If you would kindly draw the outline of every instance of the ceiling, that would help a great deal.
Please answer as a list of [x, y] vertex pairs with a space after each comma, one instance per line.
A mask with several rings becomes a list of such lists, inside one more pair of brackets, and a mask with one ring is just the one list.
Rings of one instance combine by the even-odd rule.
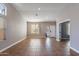
[[16, 3], [14, 4], [13, 4], [16, 9], [20, 12], [24, 19], [28, 20], [29, 21], [35, 21], [33, 22], [38, 21], [55, 21], [58, 16], [61, 12], [68, 4], [64, 3], [60, 4], [62, 3]]

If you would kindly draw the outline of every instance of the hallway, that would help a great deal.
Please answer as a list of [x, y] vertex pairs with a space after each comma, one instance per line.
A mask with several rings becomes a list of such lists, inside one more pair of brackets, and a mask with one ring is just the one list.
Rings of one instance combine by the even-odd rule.
[[69, 54], [69, 46], [68, 48], [69, 44], [68, 43], [70, 42], [57, 42], [55, 38], [50, 38], [42, 39], [38, 39], [28, 38], [30, 39], [26, 39], [18, 44], [12, 47], [5, 51], [3, 52], [6, 53], [7, 53], [11, 56], [68, 56]]

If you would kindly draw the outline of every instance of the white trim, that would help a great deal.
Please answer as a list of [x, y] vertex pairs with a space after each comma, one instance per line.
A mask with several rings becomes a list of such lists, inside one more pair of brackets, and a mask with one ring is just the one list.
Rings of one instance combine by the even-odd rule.
[[24, 38], [20, 40], [4, 48], [0, 50], [0, 52], [2, 52], [6, 50], [19, 43], [24, 40], [26, 39]]
[[57, 39], [55, 40], [60, 41], [59, 38], [59, 24], [65, 22], [72, 20], [70, 19], [66, 19], [64, 20], [56, 21], [56, 37]]
[[69, 47], [77, 53], [79, 53], [79, 51], [74, 48], [71, 47]]
[[64, 19], [66, 20], [62, 20], [58, 22], [59, 24], [65, 22], [70, 21], [70, 19]]

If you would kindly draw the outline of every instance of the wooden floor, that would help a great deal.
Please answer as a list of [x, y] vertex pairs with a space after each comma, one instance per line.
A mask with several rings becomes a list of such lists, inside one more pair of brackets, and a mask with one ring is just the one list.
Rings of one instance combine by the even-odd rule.
[[78, 53], [72, 49], [70, 49], [70, 55], [73, 56], [79, 56], [79, 53]]
[[26, 39], [18, 44], [8, 49], [9, 50], [4, 51], [4, 53], [8, 53], [8, 55], [13, 56], [69, 56], [70, 54], [70, 53], [69, 49], [70, 51], [69, 46], [69, 42], [57, 42], [55, 38], [50, 38], [42, 39], [38, 39], [28, 38], [30, 39]]

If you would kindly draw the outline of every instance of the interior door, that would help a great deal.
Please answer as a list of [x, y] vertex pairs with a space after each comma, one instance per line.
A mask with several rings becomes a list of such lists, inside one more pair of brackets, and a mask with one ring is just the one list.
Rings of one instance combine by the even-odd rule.
[[56, 26], [50, 25], [48, 26], [47, 27], [48, 31], [47, 32], [47, 36], [50, 37], [55, 37], [55, 27]]
[[50, 31], [50, 37], [55, 37], [55, 26], [51, 25], [50, 24], [50, 29], [51, 33]]

